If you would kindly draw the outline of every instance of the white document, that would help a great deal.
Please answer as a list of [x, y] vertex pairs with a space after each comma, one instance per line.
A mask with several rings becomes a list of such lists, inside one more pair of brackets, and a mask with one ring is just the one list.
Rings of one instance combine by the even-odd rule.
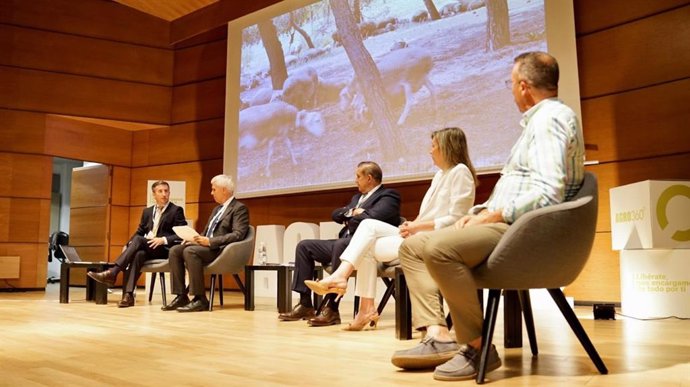
[[193, 242], [194, 241], [194, 237], [199, 235], [199, 233], [195, 230], [189, 226], [185, 225], [186, 226], [175, 226], [174, 225], [173, 230], [178, 236], [184, 240], [189, 242]]

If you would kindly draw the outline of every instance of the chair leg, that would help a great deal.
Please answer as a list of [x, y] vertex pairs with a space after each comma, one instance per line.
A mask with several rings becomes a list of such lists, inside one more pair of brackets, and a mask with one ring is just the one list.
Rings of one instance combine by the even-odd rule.
[[353, 315], [353, 319], [356, 318], [357, 313], [359, 308], [360, 301], [360, 297], [358, 296], [354, 296], [354, 300]]
[[396, 338], [400, 340], [408, 340], [412, 338], [411, 306], [408, 290], [404, 274], [401, 267], [396, 267], [395, 272], [395, 286], [396, 312]]
[[223, 276], [224, 275], [220, 274], [218, 276], [218, 288], [220, 304], [222, 307], [224, 304], [224, 298], [223, 300], [224, 294], [223, 296], [224, 290]]
[[215, 284], [216, 278], [216, 274], [212, 274], [211, 277], [210, 288], [210, 292], [209, 309], [207, 310], [212, 311], [214, 299]]
[[479, 369], [476, 380], [477, 384], [484, 384], [484, 378], [486, 375], [486, 368], [489, 357], [489, 352], [494, 336], [494, 330], [496, 327], [496, 317], [498, 314], [498, 305], [501, 300], [501, 289], [489, 289], [489, 298], [486, 307], [486, 315], [484, 318], [484, 322], [482, 325], [482, 353], [479, 358]]
[[489, 353], [491, 347], [497, 316], [500, 299], [501, 291], [500, 289], [490, 289], [487, 304], [486, 314], [483, 322], [482, 331], [482, 351], [480, 357], [479, 369], [476, 378], [476, 384], [484, 384]]
[[242, 282], [241, 279], [238, 274], [233, 274], [233, 277], [235, 281], [242, 293], [242, 294], [246, 296], [247, 292], [246, 288]]
[[608, 371], [605, 365], [578, 319], [574, 312], [568, 303], [561, 289], [557, 288], [553, 289], [547, 289], [560, 310], [591, 359], [601, 374], [607, 374]]
[[151, 273], [150, 288], [148, 298], [148, 299], [149, 304], [152, 300], [156, 277], [156, 273]]
[[531, 305], [529, 290], [519, 290], [518, 295], [521, 306], [523, 313], [526, 328], [529, 340], [531, 351], [534, 357], [538, 355], [538, 349], [533, 315]]
[[393, 294], [395, 290], [395, 282], [388, 278], [383, 277], [382, 279], [387, 287], [382, 297], [377, 309], [378, 314], [381, 315], [386, 305], [390, 298]]
[[[166, 287], [165, 274], [164, 272], [159, 272], [161, 287], [161, 292], [163, 305], [167, 305], [167, 294], [166, 296], [167, 291]], [[150, 294], [149, 297], [149, 301], [151, 301], [151, 298], [152, 294]], [[153, 273], [152, 277], [155, 277], [155, 273]], [[151, 291], [153, 291], [153, 286], [151, 286]]]

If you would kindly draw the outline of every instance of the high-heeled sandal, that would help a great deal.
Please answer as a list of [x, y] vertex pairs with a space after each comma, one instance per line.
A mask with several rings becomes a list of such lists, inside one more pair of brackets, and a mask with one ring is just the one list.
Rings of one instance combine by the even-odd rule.
[[367, 327], [371, 327], [372, 329], [376, 329], [380, 316], [377, 311], [373, 311], [366, 316], [363, 320], [357, 322], [357, 317], [359, 317], [359, 313], [355, 318], [355, 320], [350, 323], [346, 326], [341, 329], [347, 331], [362, 331]]
[[346, 292], [347, 288], [347, 284], [345, 281], [344, 286], [337, 286], [343, 284], [327, 284], [320, 281], [306, 280], [304, 282], [307, 287], [317, 294], [322, 296], [328, 294], [336, 294], [337, 296], [336, 300], [339, 300]]

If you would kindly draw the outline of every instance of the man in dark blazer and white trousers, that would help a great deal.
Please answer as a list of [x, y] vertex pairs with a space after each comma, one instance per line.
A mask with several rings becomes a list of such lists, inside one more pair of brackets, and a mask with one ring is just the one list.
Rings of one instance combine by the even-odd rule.
[[[209, 302], [205, 293], [204, 274], [204, 267], [216, 259], [225, 246], [233, 242], [240, 241], [246, 237], [249, 227], [249, 212], [245, 205], [234, 198], [234, 184], [232, 178], [226, 175], [217, 175], [211, 181], [211, 193], [214, 199], [220, 205], [214, 209], [202, 233], [194, 237], [194, 241], [186, 241], [182, 244], [172, 248], [169, 255], [172, 283], [172, 292], [177, 295], [171, 303], [162, 307], [164, 311], [175, 310], [182, 312], [192, 312], [208, 310]], [[185, 289], [185, 265], [189, 276], [189, 289]], [[193, 298], [190, 302], [188, 292]]]
[[279, 319], [286, 321], [308, 320], [309, 326], [326, 326], [340, 323], [337, 298], [332, 294], [326, 295], [323, 301], [325, 306], [317, 317], [311, 299], [311, 290], [304, 284], [304, 280], [312, 280], [316, 260], [323, 265], [331, 265], [334, 271], [340, 263], [340, 256], [350, 242], [350, 237], [355, 231], [362, 220], [369, 218], [377, 219], [395, 226], [400, 224], [400, 194], [396, 190], [383, 187], [382, 183], [382, 170], [377, 163], [370, 161], [363, 161], [358, 164], [356, 171], [356, 184], [360, 193], [353, 196], [350, 202], [347, 206], [335, 209], [332, 214], [333, 221], [345, 225], [339, 234], [339, 239], [323, 240], [304, 240], [299, 242], [296, 248], [295, 270], [291, 288], [300, 294], [300, 301], [291, 312], [279, 314]]
[[181, 243], [181, 239], [173, 232], [173, 226], [187, 225], [183, 209], [169, 201], [170, 193], [169, 184], [161, 180], [153, 183], [151, 187], [156, 204], [143, 210], [139, 226], [115, 262], [115, 267], [99, 273], [92, 272], [86, 273], [93, 279], [111, 286], [114, 284], [116, 277], [120, 271], [126, 270], [126, 282], [123, 286], [123, 296], [117, 307], [129, 307], [134, 305], [133, 292], [145, 261], [153, 259], [166, 259], [171, 246]]

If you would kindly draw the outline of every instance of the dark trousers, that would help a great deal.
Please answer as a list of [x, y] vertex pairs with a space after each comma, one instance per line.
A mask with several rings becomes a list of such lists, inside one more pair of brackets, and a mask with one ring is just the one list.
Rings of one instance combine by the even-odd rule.
[[212, 262], [219, 254], [221, 250], [213, 250], [208, 247], [196, 245], [177, 245], [170, 249], [169, 258], [169, 262], [171, 270], [172, 292], [177, 295], [187, 294], [185, 283], [185, 266], [189, 276], [189, 295], [205, 297], [204, 267]]
[[165, 246], [160, 246], [154, 249], [150, 248], [145, 237], [137, 235], [131, 239], [127, 247], [120, 255], [115, 262], [119, 268], [126, 271], [125, 275], [126, 281], [124, 289], [125, 292], [133, 292], [139, 277], [141, 273], [141, 269], [145, 261], [153, 259], [165, 259], [168, 254], [168, 248]]
[[310, 289], [304, 284], [305, 280], [314, 280], [314, 272], [315, 262], [319, 262], [324, 266], [330, 265], [335, 271], [341, 262], [340, 256], [346, 248], [350, 241], [350, 238], [339, 238], [341, 239], [323, 240], [303, 240], [299, 242], [296, 248], [295, 267], [292, 284], [292, 290], [309, 297], [311, 293]]

